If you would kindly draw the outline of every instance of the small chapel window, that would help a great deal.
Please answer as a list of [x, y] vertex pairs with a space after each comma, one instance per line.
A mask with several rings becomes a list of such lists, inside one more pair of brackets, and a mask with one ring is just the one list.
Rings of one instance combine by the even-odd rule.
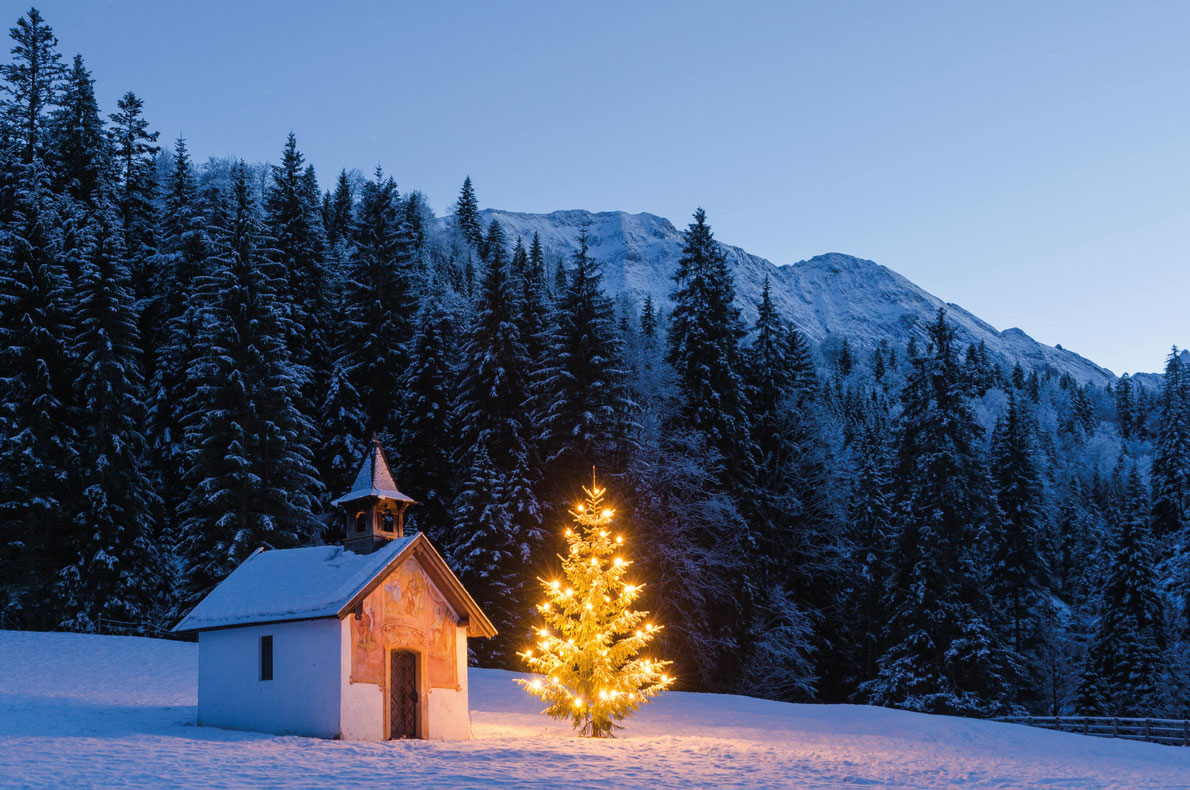
[[391, 513], [386, 513], [383, 518], [382, 529], [386, 532], [392, 532], [395, 528], [395, 516]]
[[259, 641], [260, 649], [260, 681], [268, 681], [273, 679], [273, 635], [261, 636]]
[[366, 512], [361, 512], [356, 514], [355, 521], [355, 532], [363, 532], [366, 528]]

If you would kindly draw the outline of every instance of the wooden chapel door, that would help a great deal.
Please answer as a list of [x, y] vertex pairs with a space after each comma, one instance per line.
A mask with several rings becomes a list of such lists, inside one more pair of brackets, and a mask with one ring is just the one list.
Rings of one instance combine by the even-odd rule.
[[395, 650], [390, 652], [390, 666], [389, 735], [391, 739], [417, 737], [417, 714], [418, 702], [417, 679], [417, 657], [415, 653], [403, 650]]

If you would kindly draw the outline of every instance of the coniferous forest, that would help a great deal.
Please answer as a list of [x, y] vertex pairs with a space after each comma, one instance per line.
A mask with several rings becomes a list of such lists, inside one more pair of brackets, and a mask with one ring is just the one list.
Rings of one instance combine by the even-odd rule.
[[1186, 716], [1190, 710], [1190, 374], [1175, 348], [1159, 386], [1125, 376], [1102, 388], [1054, 372], [1000, 364], [978, 346], [959, 347], [944, 313], [900, 344], [817, 346], [781, 317], [765, 291], [754, 325], [744, 325], [728, 264], [701, 209], [690, 220], [669, 306], [609, 297], [585, 241], [565, 256], [485, 222], [470, 178], [442, 217], [396, 172], [316, 174], [294, 135], [279, 131], [276, 164], [191, 160], [185, 139], [159, 140], [151, 111], [133, 91], [101, 110], [85, 60], [60, 53], [49, 23], [32, 9], [13, 26], [0, 117], [0, 603], [4, 628], [160, 634], [255, 549], [336, 542], [343, 535], [329, 502], [347, 489], [369, 437], [381, 436], [402, 489], [418, 501], [408, 520], [435, 543], [502, 632], [496, 640], [473, 642], [479, 664], [517, 668], [540, 577], [556, 572], [568, 508], [595, 466], [627, 536], [679, 688], [738, 692], [780, 699], [865, 702], [935, 712]]

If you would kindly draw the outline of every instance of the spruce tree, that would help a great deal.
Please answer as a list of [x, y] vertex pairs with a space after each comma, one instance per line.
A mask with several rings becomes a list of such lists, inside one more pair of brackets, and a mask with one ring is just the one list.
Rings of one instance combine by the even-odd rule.
[[319, 528], [314, 516], [320, 487], [312, 467], [311, 426], [297, 407], [302, 379], [295, 374], [285, 343], [287, 335], [282, 301], [277, 292], [283, 285], [264, 259], [258, 246], [264, 234], [245, 164], [236, 165], [225, 221], [220, 222], [213, 270], [201, 279], [199, 296], [206, 318], [196, 343], [200, 358], [194, 368], [194, 392], [186, 408], [187, 494], [181, 508], [182, 606], [192, 605], [257, 547], [291, 547], [312, 541]]
[[941, 311], [931, 328], [928, 354], [915, 358], [903, 394], [896, 473], [903, 522], [894, 540], [894, 564], [890, 571], [886, 648], [878, 662], [878, 677], [862, 687], [872, 702], [922, 711], [981, 714], [1001, 708], [1012, 669], [1010, 655], [997, 643], [990, 626], [991, 605], [984, 584], [981, 552], [992, 507], [980, 442], [982, 431], [964, 392], [961, 370], [953, 348], [953, 333]]
[[[1029, 417], [1016, 398], [1015, 393], [1010, 392], [1007, 413], [997, 424], [992, 443], [992, 476], [995, 493], [996, 508], [992, 534], [992, 553], [989, 579], [992, 591], [1001, 611], [1002, 637], [1025, 664], [1024, 684], [1036, 683], [1040, 673], [1039, 658], [1043, 633], [1045, 595], [1048, 579], [1048, 564], [1045, 560], [1044, 537], [1047, 532], [1044, 497], [1034, 444], [1034, 428]], [[1027, 702], [1027, 689], [1018, 693], [1018, 701]]]
[[109, 165], [106, 134], [94, 93], [94, 81], [85, 66], [81, 55], [76, 55], [64, 82], [60, 101], [49, 122], [49, 156], [53, 190], [57, 193], [65, 193], [80, 203], [91, 204], [106, 176]]
[[672, 296], [674, 305], [668, 336], [668, 360], [676, 371], [680, 383], [679, 426], [701, 432], [707, 445], [723, 458], [725, 475], [722, 484], [743, 491], [750, 484], [753, 462], [747, 415], [748, 406], [742, 372], [740, 341], [744, 333], [734, 301], [735, 295], [733, 278], [723, 253], [714, 239], [704, 211], [699, 208], [683, 237], [683, 251], [675, 275], [677, 287]]
[[11, 152], [7, 159], [18, 169], [45, 162], [49, 140], [50, 109], [56, 102], [64, 70], [57, 48], [57, 39], [36, 8], [31, 8], [8, 32], [14, 43], [11, 62], [0, 65], [0, 76], [4, 77], [0, 88], [3, 92], [3, 136]]
[[270, 186], [265, 195], [265, 216], [271, 239], [270, 255], [283, 280], [280, 292], [287, 314], [289, 333], [287, 344], [292, 362], [307, 380], [303, 387], [302, 409], [311, 417], [322, 400], [330, 364], [326, 354], [328, 343], [326, 321], [329, 317], [325, 253], [326, 244], [319, 210], [303, 169], [304, 158], [297, 147], [295, 135], [291, 132], [282, 153], [281, 164], [272, 166]]
[[593, 480], [591, 488], [583, 488], [586, 499], [571, 511], [575, 525], [564, 532], [568, 550], [562, 558], [563, 579], [543, 581], [546, 600], [536, 607], [544, 624], [531, 644], [519, 653], [529, 668], [542, 677], [517, 681], [531, 694], [548, 703], [545, 713], [557, 719], [569, 719], [582, 736], [612, 737], [622, 721], [672, 684], [668, 661], [637, 655], [653, 641], [659, 627], [648, 620], [648, 612], [632, 607], [645, 585], [624, 578], [633, 563], [624, 556], [626, 548], [622, 534], [614, 534], [614, 511], [604, 506], [604, 491]]
[[1144, 485], [1134, 468], [1128, 476], [1111, 565], [1103, 592], [1098, 624], [1087, 658], [1078, 696], [1079, 712], [1085, 715], [1149, 716], [1162, 712], [1161, 680], [1165, 640], [1163, 606], [1158, 593], [1152, 546], [1147, 523], [1149, 510]]
[[155, 158], [160, 149], [156, 144], [158, 133], [149, 131], [148, 123], [143, 116], [143, 101], [130, 91], [124, 94], [118, 102], [118, 111], [110, 116], [110, 147], [115, 169], [113, 196], [122, 223], [123, 243], [131, 274], [133, 291], [140, 317], [138, 330], [147, 376], [155, 375], [155, 349], [161, 344], [162, 318], [154, 272], [158, 246], [159, 220], [156, 209]]
[[106, 205], [97, 213], [89, 231], [89, 242], [75, 300], [77, 331], [74, 353], [79, 361], [78, 388], [82, 412], [86, 415], [78, 445], [81, 464], [80, 492], [69, 551], [78, 558], [60, 573], [57, 592], [62, 601], [62, 628], [90, 631], [109, 627], [141, 634], [153, 628], [152, 618], [161, 608], [168, 585], [167, 560], [157, 536], [162, 504], [149, 473], [149, 459], [143, 430], [144, 390], [136, 333], [136, 316], [128, 268], [124, 260], [119, 221]]
[[416, 329], [409, 348], [409, 364], [401, 374], [398, 384], [403, 399], [397, 429], [399, 451], [396, 455], [397, 477], [403, 488], [421, 504], [410, 515], [410, 524], [437, 541], [450, 536], [450, 509], [453, 499], [456, 473], [455, 458], [455, 415], [451, 412], [454, 399], [456, 356], [456, 334], [442, 283], [432, 283], [417, 314]]
[[482, 248], [484, 243], [484, 232], [480, 224], [479, 209], [478, 203], [470, 176], [467, 176], [461, 189], [455, 208], [455, 220], [465, 239], [478, 250]]
[[1155, 452], [1152, 463], [1153, 510], [1152, 521], [1154, 535], [1158, 538], [1177, 536], [1184, 543], [1190, 540], [1190, 469], [1190, 373], [1183, 364], [1179, 350], [1175, 346], [1167, 359], [1160, 398]]
[[527, 580], [523, 570], [541, 542], [540, 509], [533, 491], [524, 410], [528, 364], [516, 321], [516, 301], [504, 237], [499, 225], [493, 221], [484, 244], [489, 252], [476, 311], [462, 347], [458, 398], [453, 412], [459, 436], [455, 462], [462, 475], [455, 502], [449, 554], [463, 581], [502, 629], [502, 637], [477, 650], [496, 661], [509, 660], [521, 637], [522, 612], [516, 604]]
[[57, 219], [49, 206], [48, 175], [37, 160], [21, 170], [21, 178], [5, 233], [0, 238], [0, 258], [6, 262], [0, 270], [0, 369], [7, 371], [0, 379], [0, 530], [0, 589], [6, 622], [17, 627], [44, 628], [56, 625], [60, 619], [55, 609], [44, 605], [44, 588], [69, 558], [61, 537], [71, 533], [70, 504], [77, 495], [79, 459], [77, 454], [73, 405], [75, 366], [69, 350], [74, 332], [68, 282], [51, 235]]
[[415, 309], [411, 297], [413, 261], [412, 251], [404, 224], [395, 181], [385, 177], [378, 167], [374, 179], [365, 183], [356, 211], [355, 242], [344, 285], [342, 322], [339, 328], [341, 341], [338, 362], [359, 392], [366, 433], [392, 431], [399, 403], [398, 376], [407, 363], [406, 345], [412, 335]]
[[550, 353], [552, 364], [544, 386], [548, 405], [544, 415], [545, 473], [549, 480], [574, 480], [587, 468], [595, 464], [615, 465], [615, 453], [621, 449], [630, 405], [624, 386], [619, 337], [615, 326], [613, 305], [602, 289], [602, 275], [597, 261], [590, 257], [587, 236], [584, 229], [579, 235], [579, 247], [574, 256], [567, 291], [558, 307], [557, 323]]

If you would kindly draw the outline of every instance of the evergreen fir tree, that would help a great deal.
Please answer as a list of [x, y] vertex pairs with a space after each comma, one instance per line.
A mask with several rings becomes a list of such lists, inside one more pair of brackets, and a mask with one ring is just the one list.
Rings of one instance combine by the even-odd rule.
[[1123, 511], [1120, 515], [1115, 551], [1103, 595], [1098, 625], [1087, 659], [1078, 697], [1080, 713], [1087, 715], [1133, 716], [1150, 715], [1163, 709], [1160, 684], [1165, 643], [1163, 606], [1158, 594], [1152, 547], [1147, 524], [1148, 510], [1146, 493], [1138, 472], [1133, 468], [1127, 479]]
[[356, 213], [355, 244], [344, 288], [344, 302], [339, 363], [352, 382], [357, 382], [366, 433], [375, 432], [386, 433], [392, 429], [400, 403], [397, 379], [407, 363], [406, 345], [413, 333], [413, 313], [411, 309], [412, 253], [402, 216], [395, 182], [377, 169], [374, 180], [365, 183]]
[[287, 344], [291, 360], [299, 374], [306, 377], [300, 404], [306, 414], [313, 416], [317, 405], [322, 403], [330, 366], [326, 351], [328, 343], [326, 320], [329, 316], [324, 237], [320, 213], [303, 168], [304, 159], [297, 147], [295, 135], [291, 132], [282, 153], [281, 164], [271, 167], [271, 182], [265, 197], [265, 211], [271, 238], [271, 257], [283, 280], [280, 292], [287, 314], [287, 324], [290, 333]]
[[1040, 673], [1038, 663], [1044, 612], [1044, 596], [1048, 568], [1043, 556], [1044, 514], [1044, 498], [1033, 439], [1033, 427], [1014, 394], [1010, 393], [1007, 412], [997, 425], [993, 436], [992, 473], [997, 505], [990, 571], [991, 590], [1003, 613], [1004, 638], [1025, 664], [1025, 685], [1032, 677], [1034, 684]]
[[583, 489], [587, 499], [571, 511], [576, 525], [565, 533], [569, 550], [562, 559], [564, 581], [556, 579], [543, 583], [547, 600], [536, 607], [545, 625], [538, 629], [535, 643], [520, 653], [526, 664], [543, 677], [518, 681], [528, 692], [549, 704], [544, 713], [558, 719], [569, 719], [581, 734], [596, 737], [612, 737], [619, 723], [672, 684], [667, 661], [637, 656], [653, 639], [659, 626], [647, 620], [649, 613], [632, 607], [644, 586], [624, 579], [632, 563], [623, 556], [625, 549], [623, 535], [613, 535], [614, 511], [604, 506], [602, 489], [593, 480], [592, 487]]
[[65, 79], [59, 105], [50, 119], [49, 142], [50, 168], [53, 174], [52, 187], [55, 193], [65, 193], [80, 203], [91, 204], [100, 188], [108, 167], [106, 134], [94, 93], [94, 81], [85, 66], [81, 55], [76, 55], [71, 68]]
[[353, 227], [353, 217], [354, 195], [351, 181], [345, 169], [340, 172], [333, 195], [330, 201], [328, 214], [324, 218], [324, 222], [328, 245], [332, 247], [350, 240]]
[[1154, 535], [1159, 538], [1176, 536], [1184, 542], [1190, 541], [1190, 463], [1190, 371], [1186, 370], [1178, 350], [1175, 346], [1167, 359], [1161, 391], [1155, 453], [1152, 464], [1153, 507], [1152, 522]]
[[160, 149], [156, 144], [158, 133], [149, 131], [148, 123], [143, 116], [143, 101], [131, 92], [126, 92], [118, 102], [118, 112], [111, 115], [110, 146], [116, 173], [113, 196], [122, 223], [123, 241], [132, 279], [133, 294], [140, 317], [138, 330], [146, 372], [150, 378], [155, 374], [155, 349], [160, 346], [163, 319], [155, 285], [154, 264], [158, 253], [155, 168], [154, 159]]
[[455, 208], [455, 218], [459, 228], [466, 240], [477, 249], [481, 249], [484, 242], [484, 233], [480, 223], [478, 203], [470, 176], [467, 176], [461, 189]]
[[456, 334], [442, 285], [434, 282], [424, 298], [416, 320], [416, 329], [409, 348], [409, 364], [401, 374], [398, 385], [403, 397], [397, 430], [398, 434], [397, 476], [405, 490], [418, 500], [420, 506], [410, 514], [410, 524], [438, 541], [451, 535], [450, 508], [453, 500], [455, 476], [455, 424], [452, 410], [455, 382], [455, 358]]
[[1011, 658], [997, 643], [989, 625], [990, 603], [984, 586], [979, 552], [992, 507], [979, 442], [982, 431], [964, 393], [960, 367], [953, 349], [953, 334], [940, 309], [937, 320], [930, 328], [930, 353], [912, 360], [913, 368], [903, 394], [897, 468], [903, 522], [894, 542], [894, 564], [891, 570], [885, 650], [878, 662], [878, 677], [862, 687], [872, 702], [925, 711], [975, 714], [996, 710], [1005, 701]]
[[64, 70], [57, 48], [57, 39], [36, 8], [31, 8], [8, 33], [15, 44], [11, 50], [12, 62], [0, 65], [4, 98], [2, 107], [3, 135], [11, 152], [8, 158], [11, 164], [21, 168], [45, 162], [49, 138], [48, 129], [50, 121], [49, 109], [56, 101]]
[[619, 337], [616, 331], [612, 301], [603, 293], [600, 265], [588, 255], [587, 235], [584, 229], [579, 235], [579, 247], [574, 256], [567, 292], [559, 304], [556, 329], [551, 351], [552, 364], [549, 378], [545, 383], [548, 405], [544, 417], [546, 479], [552, 480], [574, 480], [585, 469], [596, 463], [615, 464], [615, 455], [621, 448], [630, 405], [624, 386]]
[[485, 241], [488, 257], [476, 311], [462, 348], [458, 399], [453, 410], [459, 435], [455, 461], [462, 474], [454, 508], [454, 528], [449, 553], [462, 581], [501, 626], [502, 636], [481, 649], [492, 661], [508, 660], [523, 635], [520, 622], [523, 616], [515, 604], [526, 581], [523, 569], [541, 543], [540, 508], [533, 492], [524, 409], [528, 364], [516, 322], [516, 301], [504, 236], [498, 224], [493, 222]]
[[668, 360], [677, 372], [680, 383], [679, 425], [702, 432], [707, 444], [724, 458], [725, 485], [743, 490], [750, 484], [753, 463], [748, 425], [745, 387], [742, 377], [742, 357], [739, 343], [744, 333], [735, 303], [734, 282], [725, 258], [713, 236], [704, 211], [699, 208], [684, 235], [683, 253], [674, 277], [678, 287], [673, 295], [674, 307], [670, 322]]
[[87, 417], [78, 446], [81, 459], [81, 490], [70, 552], [78, 558], [61, 572], [57, 591], [63, 606], [63, 628], [91, 631], [108, 626], [140, 634], [152, 629], [151, 618], [160, 610], [168, 584], [165, 575], [167, 564], [156, 534], [162, 504], [148, 473], [147, 445], [142, 432], [144, 393], [136, 334], [136, 318], [127, 266], [123, 258], [119, 220], [104, 206], [95, 217], [75, 303], [77, 332], [74, 354], [78, 358], [80, 406]]
[[652, 340], [656, 338], [658, 325], [658, 321], [652, 300], [651, 295], [646, 294], [640, 321], [640, 330], [642, 335], [647, 339]]
[[4, 538], [0, 551], [0, 603], [9, 626], [46, 629], [61, 620], [56, 609], [45, 605], [43, 590], [68, 559], [60, 536], [71, 534], [70, 504], [77, 495], [77, 457], [73, 401], [74, 361], [68, 350], [73, 332], [67, 276], [58, 260], [51, 234], [56, 221], [49, 204], [47, 174], [37, 160], [23, 169], [10, 219], [0, 239], [0, 315], [0, 368], [6, 372], [0, 379], [0, 532]]
[[263, 232], [245, 164], [235, 167], [226, 223], [219, 235], [213, 271], [202, 279], [200, 297], [207, 316], [197, 342], [200, 358], [194, 369], [195, 389], [187, 408], [186, 439], [189, 456], [186, 476], [187, 494], [180, 510], [183, 606], [192, 605], [258, 547], [290, 547], [310, 542], [319, 530], [314, 515], [320, 486], [315, 476], [309, 443], [312, 427], [297, 407], [302, 380], [294, 373], [285, 344], [287, 332], [278, 289], [283, 286], [263, 259], [259, 245]]

